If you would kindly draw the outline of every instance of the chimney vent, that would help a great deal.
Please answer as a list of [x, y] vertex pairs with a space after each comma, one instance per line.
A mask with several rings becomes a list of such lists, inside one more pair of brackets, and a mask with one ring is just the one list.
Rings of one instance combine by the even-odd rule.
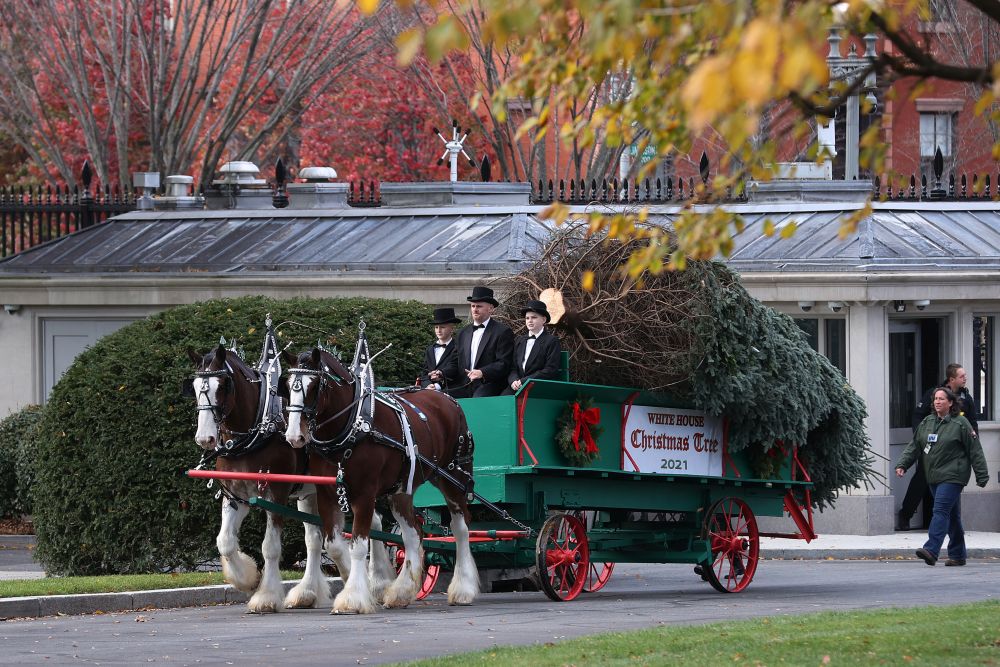
[[298, 177], [306, 182], [296, 182], [288, 184], [286, 188], [290, 202], [290, 207], [296, 209], [340, 209], [347, 208], [348, 184], [332, 182], [337, 176], [336, 170], [331, 167], [306, 167], [299, 170]]
[[256, 177], [260, 169], [250, 161], [232, 161], [224, 164], [219, 170], [220, 178], [213, 181], [211, 187], [205, 191], [205, 207], [210, 210], [237, 209], [272, 209], [272, 192], [266, 181]]
[[155, 210], [200, 209], [204, 207], [204, 199], [199, 196], [190, 196], [194, 180], [193, 176], [185, 175], [170, 175], [165, 178], [165, 195], [155, 200]]

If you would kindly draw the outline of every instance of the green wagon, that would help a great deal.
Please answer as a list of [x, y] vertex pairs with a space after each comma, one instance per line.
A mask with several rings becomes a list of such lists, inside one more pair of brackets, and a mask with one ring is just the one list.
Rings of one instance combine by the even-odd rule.
[[[774, 447], [766, 461], [752, 461], [742, 452], [730, 453], [726, 445], [725, 424], [699, 414], [666, 395], [621, 388], [554, 381], [532, 381], [516, 395], [460, 400], [475, 440], [474, 473], [477, 501], [473, 503], [472, 548], [482, 578], [493, 590], [528, 576], [553, 600], [568, 600], [604, 585], [616, 563], [694, 563], [696, 573], [720, 592], [739, 592], [749, 585], [757, 568], [761, 536], [814, 539], [809, 493], [812, 485], [793, 445]], [[432, 589], [438, 572], [454, 565], [454, 543], [447, 533], [447, 508], [438, 490], [423, 484], [413, 499], [424, 519], [424, 550], [429, 572], [424, 591]], [[577, 448], [594, 432], [592, 461], [572, 466], [566, 456], [566, 436], [556, 433], [570, 418], [580, 422], [581, 410], [591, 410], [590, 424], [576, 425]], [[788, 515], [798, 530], [791, 533], [761, 533], [755, 517]]]

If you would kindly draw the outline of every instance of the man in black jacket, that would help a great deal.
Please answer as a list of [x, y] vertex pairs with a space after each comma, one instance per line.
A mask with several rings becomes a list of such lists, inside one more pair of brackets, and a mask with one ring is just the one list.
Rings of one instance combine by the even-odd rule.
[[457, 342], [454, 336], [455, 325], [462, 321], [455, 315], [454, 308], [438, 308], [433, 311], [433, 324], [436, 338], [436, 342], [426, 349], [425, 354], [424, 372], [418, 379], [419, 386], [442, 391], [458, 386], [462, 376], [460, 372], [457, 350]]
[[448, 393], [457, 398], [462, 398], [500, 395], [505, 387], [513, 351], [514, 336], [510, 328], [498, 321], [492, 319], [492, 314], [499, 304], [490, 288], [477, 285], [467, 299], [470, 303], [471, 324], [458, 333], [457, 340], [460, 369], [463, 375], [457, 388]]
[[558, 338], [545, 330], [545, 325], [552, 319], [543, 301], [530, 300], [522, 310], [528, 333], [516, 339], [510, 372], [507, 379], [508, 385], [503, 394], [508, 395], [517, 392], [526, 381], [533, 379], [545, 380], [558, 378], [561, 347]]
[[[915, 432], [921, 421], [932, 412], [934, 391], [940, 387], [947, 387], [956, 397], [959, 413], [967, 419], [972, 427], [974, 437], [978, 437], [978, 409], [975, 401], [966, 387], [967, 374], [964, 368], [955, 362], [946, 366], [946, 377], [944, 382], [927, 390], [913, 412], [912, 427]], [[919, 503], [923, 500], [923, 526], [929, 525], [933, 507], [933, 499], [930, 493], [922, 465], [918, 460], [900, 508], [896, 530], [910, 530], [910, 522]]]

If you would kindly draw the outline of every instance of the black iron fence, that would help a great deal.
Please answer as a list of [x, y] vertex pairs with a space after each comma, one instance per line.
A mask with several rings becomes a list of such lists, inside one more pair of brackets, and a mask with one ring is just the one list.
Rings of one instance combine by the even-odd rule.
[[79, 230], [102, 223], [109, 217], [137, 209], [135, 191], [108, 187], [91, 192], [90, 186], [92, 177], [89, 165], [85, 164], [82, 175], [83, 188], [76, 186], [71, 187], [0, 188], [0, 257], [6, 257]]

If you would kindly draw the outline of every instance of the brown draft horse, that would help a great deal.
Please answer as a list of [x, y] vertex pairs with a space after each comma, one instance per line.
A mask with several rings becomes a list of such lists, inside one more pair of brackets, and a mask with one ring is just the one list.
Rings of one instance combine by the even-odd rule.
[[[197, 398], [198, 424], [195, 440], [207, 453], [217, 452], [216, 469], [226, 471], [301, 474], [306, 470], [306, 456], [300, 451], [289, 448], [279, 427], [270, 432], [259, 429], [261, 392], [267, 390], [267, 378], [221, 345], [203, 356], [189, 349], [189, 355], [197, 370], [192, 387]], [[222, 484], [222, 521], [217, 543], [225, 580], [238, 589], [252, 595], [248, 605], [252, 613], [276, 612], [283, 608], [308, 608], [330, 604], [332, 597], [329, 584], [321, 571], [322, 543], [319, 527], [305, 523], [307, 554], [306, 570], [300, 583], [284, 595], [280, 567], [282, 516], [268, 512], [265, 536], [262, 545], [264, 567], [262, 577], [253, 559], [239, 549], [238, 531], [249, 510], [247, 499], [256, 495], [284, 506], [292, 491], [292, 484], [271, 483], [261, 490], [257, 482], [219, 480]], [[308, 484], [297, 494], [299, 511], [317, 514], [315, 489]], [[328, 552], [344, 574], [350, 565], [345, 539], [339, 544], [327, 544]], [[343, 526], [343, 514], [337, 519]]]
[[[451, 397], [433, 390], [420, 390], [400, 395], [361, 389], [365, 384], [329, 352], [317, 348], [296, 358], [285, 352], [285, 360], [291, 367], [288, 372], [289, 393], [287, 442], [299, 450], [310, 443], [310, 467], [316, 474], [335, 475], [341, 470], [343, 483], [336, 489], [320, 489], [320, 512], [325, 513], [337, 506], [337, 494], [343, 494], [354, 515], [350, 576], [334, 602], [333, 613], [372, 613], [376, 607], [376, 598], [360, 574], [368, 551], [370, 523], [377, 497], [390, 495], [392, 512], [401, 529], [406, 558], [399, 574], [384, 593], [383, 604], [386, 608], [405, 607], [415, 599], [423, 579], [423, 551], [411, 493], [424, 481], [431, 480], [444, 496], [451, 514], [450, 528], [456, 540], [456, 567], [448, 592], [449, 604], [471, 604], [479, 591], [479, 578], [469, 544], [469, 510], [464, 490], [434, 474], [430, 467], [419, 462], [412, 471], [407, 453], [392, 445], [407, 442], [396, 406], [404, 410], [411, 427], [412, 441], [418, 453], [442, 467], [456, 466], [448, 471], [455, 477], [471, 479], [473, 444], [463, 411]], [[366, 418], [360, 418], [359, 407], [368, 397], [374, 406]]]

